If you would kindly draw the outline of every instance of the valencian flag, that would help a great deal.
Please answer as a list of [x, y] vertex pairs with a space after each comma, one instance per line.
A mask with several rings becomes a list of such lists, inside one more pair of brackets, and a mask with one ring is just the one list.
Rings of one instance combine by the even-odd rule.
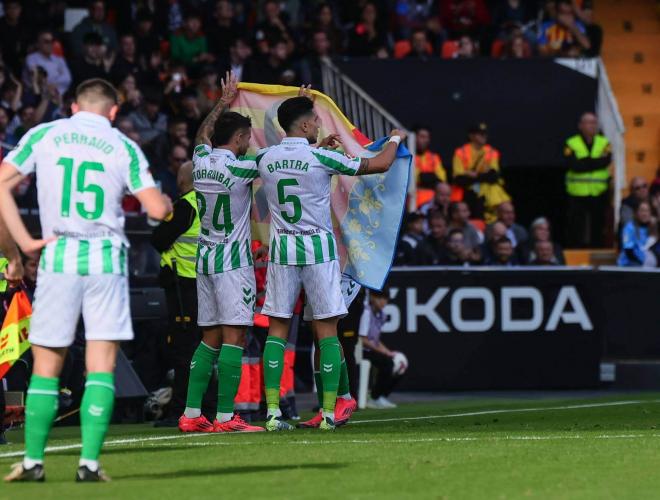
[[[338, 242], [342, 271], [364, 286], [376, 289], [381, 289], [388, 275], [392, 262], [405, 205], [412, 157], [405, 146], [400, 144], [395, 162], [387, 173], [356, 177], [334, 176], [332, 183], [331, 205], [334, 230]], [[279, 143], [284, 135], [277, 121], [277, 110], [282, 100], [299, 95], [297, 87], [240, 83], [238, 87], [239, 91], [231, 109], [252, 118], [252, 143], [254, 150]], [[373, 142], [362, 134], [344, 115], [329, 97], [317, 91], [313, 91], [315, 110], [321, 120], [321, 138], [333, 133], [339, 134], [345, 154], [366, 157], [375, 156], [387, 142], [387, 137]], [[266, 199], [258, 181], [254, 185], [253, 228], [253, 238], [268, 244], [269, 213]]]
[[3, 323], [0, 333], [0, 380], [7, 373], [16, 360], [20, 358], [23, 353], [29, 349], [30, 345], [28, 338], [29, 324], [32, 311], [30, 301], [26, 294], [22, 289], [14, 294]]

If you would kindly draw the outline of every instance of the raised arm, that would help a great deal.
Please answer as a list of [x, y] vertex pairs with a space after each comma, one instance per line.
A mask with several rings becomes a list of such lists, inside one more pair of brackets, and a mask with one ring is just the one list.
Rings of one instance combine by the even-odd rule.
[[227, 72], [225, 79], [221, 79], [222, 96], [201, 124], [197, 132], [195, 139], [195, 146], [202, 144], [212, 146], [211, 139], [215, 123], [219, 117], [230, 105], [236, 96], [238, 81], [235, 75], [231, 72]]
[[398, 144], [406, 138], [406, 134], [398, 129], [394, 129], [390, 134], [390, 140], [379, 154], [371, 158], [361, 158], [361, 163], [356, 175], [367, 175], [387, 172], [396, 158], [396, 153], [398, 146]]

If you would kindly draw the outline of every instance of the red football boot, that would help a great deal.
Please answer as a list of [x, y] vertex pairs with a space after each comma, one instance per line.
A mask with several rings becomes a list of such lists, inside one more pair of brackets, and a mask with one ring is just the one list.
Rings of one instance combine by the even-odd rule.
[[182, 415], [179, 420], [178, 427], [181, 432], [199, 432], [208, 433], [213, 432], [214, 427], [208, 419], [202, 415], [200, 417], [192, 418], [185, 417], [185, 415]]
[[335, 416], [335, 426], [338, 427], [346, 424], [349, 420], [353, 413], [357, 407], [357, 401], [352, 398], [348, 400], [339, 397], [336, 401], [334, 416]]
[[314, 417], [307, 421], [298, 423], [297, 426], [299, 428], [319, 428], [320, 424], [323, 419], [321, 410]]
[[230, 432], [261, 432], [266, 430], [262, 427], [250, 425], [246, 422], [236, 413], [228, 422], [221, 423], [216, 419], [213, 423], [213, 432], [217, 433]]

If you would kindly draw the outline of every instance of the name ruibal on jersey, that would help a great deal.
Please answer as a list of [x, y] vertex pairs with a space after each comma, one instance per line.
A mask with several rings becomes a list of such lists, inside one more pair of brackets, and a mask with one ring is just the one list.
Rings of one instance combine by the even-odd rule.
[[193, 158], [193, 182], [197, 197], [198, 210], [201, 225], [197, 256], [196, 270], [198, 274], [208, 275], [226, 272], [253, 265], [251, 250], [250, 212], [252, 200], [251, 184], [258, 175], [255, 159], [247, 157], [237, 158], [231, 151], [217, 148], [213, 149], [209, 145], [201, 144], [195, 147]]

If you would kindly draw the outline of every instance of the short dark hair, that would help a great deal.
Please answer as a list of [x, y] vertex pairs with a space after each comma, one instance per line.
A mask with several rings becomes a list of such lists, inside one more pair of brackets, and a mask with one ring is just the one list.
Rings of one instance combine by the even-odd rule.
[[450, 230], [448, 234], [448, 239], [450, 239], [453, 235], [457, 234], [461, 234], [462, 237], [464, 237], [463, 231], [462, 230], [457, 228], [454, 228]]
[[101, 97], [111, 101], [115, 106], [118, 102], [118, 95], [114, 86], [106, 80], [99, 78], [93, 78], [84, 81], [77, 86], [75, 94], [75, 99], [77, 100], [84, 96], [92, 96]]
[[214, 129], [214, 134], [213, 139], [214, 145], [220, 145], [227, 144], [233, 135], [238, 131], [242, 129], [247, 129], [251, 127], [251, 119], [235, 112], [224, 112], [216, 122]]
[[300, 118], [313, 112], [313, 102], [309, 98], [302, 96], [286, 99], [279, 107], [277, 113], [278, 121], [280, 125], [285, 132], [289, 132], [293, 124]]
[[100, 34], [99, 34], [95, 32], [88, 32], [83, 38], [83, 44], [86, 45], [91, 45], [96, 46], [103, 45], [104, 43], [103, 39]]
[[496, 246], [503, 243], [512, 244], [512, 240], [509, 238], [505, 236], [501, 237], [495, 241], [495, 246]]
[[431, 210], [428, 214], [428, 219], [429, 223], [435, 219], [441, 219], [446, 223], [448, 222], [446, 217], [441, 211], [437, 210]]

